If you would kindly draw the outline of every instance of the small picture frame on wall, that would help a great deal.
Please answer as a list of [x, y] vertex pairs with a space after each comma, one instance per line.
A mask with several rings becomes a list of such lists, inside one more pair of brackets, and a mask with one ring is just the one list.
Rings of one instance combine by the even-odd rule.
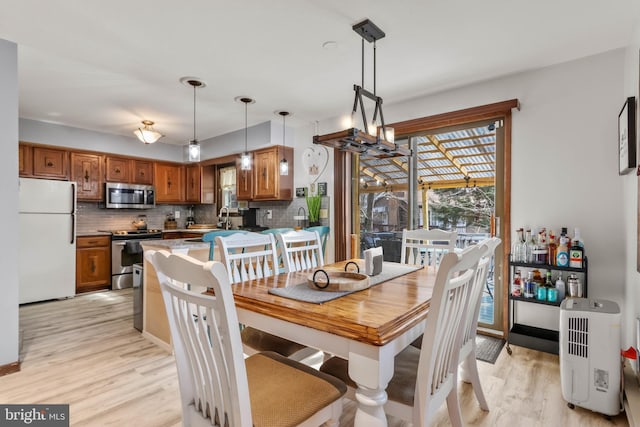
[[619, 162], [619, 175], [625, 174], [635, 169], [636, 163], [636, 134], [635, 111], [635, 97], [628, 97], [623, 106], [618, 116], [618, 140]]

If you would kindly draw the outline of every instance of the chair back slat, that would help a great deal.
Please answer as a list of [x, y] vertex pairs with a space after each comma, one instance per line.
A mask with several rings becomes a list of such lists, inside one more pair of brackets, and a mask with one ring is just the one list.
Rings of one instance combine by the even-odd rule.
[[[322, 244], [322, 248], [323, 256], [326, 256], [326, 246], [330, 231], [330, 227], [328, 226], [313, 226], [305, 228], [306, 231], [317, 231], [320, 237]], [[354, 256], [355, 258], [355, 253]]]
[[277, 238], [282, 251], [285, 272], [290, 272], [316, 268], [324, 265], [322, 246], [320, 237], [317, 231], [299, 230], [278, 234]]
[[443, 255], [454, 250], [457, 238], [457, 232], [453, 231], [419, 229], [413, 230], [409, 230], [403, 229], [402, 244], [400, 262], [404, 264], [411, 264], [437, 267]]
[[444, 253], [437, 272], [429, 314], [425, 329], [418, 368], [415, 395], [417, 399], [413, 409], [419, 413], [418, 419], [425, 419], [427, 413], [440, 406], [452, 388], [456, 388], [458, 358], [470, 295], [478, 263], [483, 249], [476, 246], [459, 255], [453, 252]]
[[[252, 426], [249, 392], [236, 311], [227, 272], [221, 263], [211, 261], [203, 263], [186, 255], [157, 251], [152, 256], [152, 263], [157, 273], [168, 316], [178, 373], [183, 411], [183, 425], [197, 424], [195, 417], [206, 418], [211, 425]], [[204, 295], [184, 290], [189, 285], [213, 289], [215, 296]]]
[[216, 241], [221, 249], [221, 255], [223, 263], [227, 269], [230, 283], [234, 283], [266, 277], [279, 273], [277, 261], [274, 236], [271, 234], [247, 233], [245, 234], [235, 234], [228, 236], [217, 236]]
[[209, 253], [209, 261], [214, 260], [215, 246], [215, 237], [220, 236], [228, 236], [233, 234], [240, 233], [244, 234], [247, 231], [239, 230], [215, 230], [217, 231], [212, 231], [204, 234], [202, 238], [203, 242], [207, 242], [210, 244]]

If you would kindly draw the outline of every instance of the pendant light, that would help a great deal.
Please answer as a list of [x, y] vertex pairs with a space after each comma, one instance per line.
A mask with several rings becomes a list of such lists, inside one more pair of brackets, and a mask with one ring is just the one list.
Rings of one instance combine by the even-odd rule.
[[154, 143], [159, 139], [164, 136], [159, 132], [153, 129], [154, 122], [150, 120], [143, 120], [141, 124], [145, 125], [141, 128], [136, 129], [133, 133], [136, 135], [139, 140], [145, 144], [150, 144]]
[[283, 151], [283, 157], [279, 164], [280, 176], [287, 176], [289, 172], [289, 166], [285, 156], [285, 148], [286, 144], [285, 133], [285, 121], [286, 117], [290, 115], [290, 113], [286, 111], [279, 111], [278, 114], [282, 116], [283, 122], [283, 145], [282, 143]]
[[193, 87], [193, 139], [189, 141], [186, 155], [187, 161], [192, 162], [200, 162], [200, 154], [201, 152], [199, 143], [196, 136], [196, 89], [205, 87], [206, 85], [204, 82], [196, 78], [186, 77], [179, 80], [184, 84]]
[[245, 105], [245, 149], [241, 156], [241, 170], [251, 170], [252, 166], [251, 157], [250, 153], [248, 151], [248, 131], [247, 110], [247, 106], [251, 103], [255, 103], [254, 99], [247, 97], [237, 97], [235, 101], [243, 102]]
[[[352, 26], [353, 30], [361, 36], [362, 64], [362, 85], [354, 85], [355, 96], [351, 116], [351, 128], [345, 130], [324, 135], [316, 135], [312, 138], [314, 143], [350, 152], [378, 158], [401, 156], [408, 156], [412, 154], [410, 150], [395, 143], [393, 129], [385, 125], [382, 109], [382, 98], [376, 95], [376, 41], [385, 37], [385, 33], [371, 21], [367, 19]], [[364, 41], [373, 42], [373, 92], [364, 89]], [[368, 123], [364, 107], [363, 97], [375, 102], [375, 106], [372, 121]], [[355, 115], [359, 106], [361, 111], [363, 129], [356, 129], [354, 121]], [[380, 121], [380, 127], [377, 126], [378, 116]]]

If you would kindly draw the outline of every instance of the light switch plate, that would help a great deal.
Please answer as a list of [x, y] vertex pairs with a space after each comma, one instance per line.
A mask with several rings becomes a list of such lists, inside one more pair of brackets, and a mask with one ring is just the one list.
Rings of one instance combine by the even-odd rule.
[[307, 187], [297, 187], [296, 190], [296, 197], [305, 197], [307, 194]]
[[321, 208], [319, 214], [319, 218], [323, 219], [327, 219], [328, 217], [328, 209], [324, 208]]
[[178, 210], [177, 209], [174, 213], [174, 217], [175, 219], [179, 219], [180, 217], [180, 211]]

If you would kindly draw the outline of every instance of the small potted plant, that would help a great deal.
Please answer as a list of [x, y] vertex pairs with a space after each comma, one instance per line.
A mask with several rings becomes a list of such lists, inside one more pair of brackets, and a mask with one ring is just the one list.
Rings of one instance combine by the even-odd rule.
[[306, 195], [306, 201], [308, 210], [309, 226], [316, 226], [320, 225], [319, 217], [320, 213], [321, 203], [321, 195]]

